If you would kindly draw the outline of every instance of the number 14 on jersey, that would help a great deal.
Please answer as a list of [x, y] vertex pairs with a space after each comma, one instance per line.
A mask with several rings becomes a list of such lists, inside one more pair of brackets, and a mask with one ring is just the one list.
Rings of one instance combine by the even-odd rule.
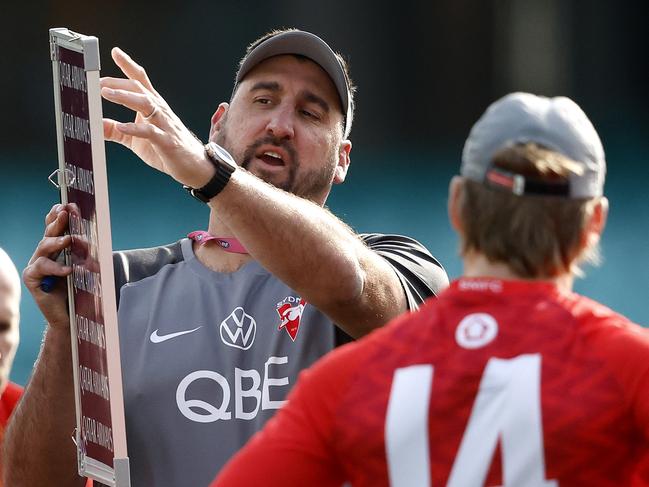
[[[487, 362], [469, 420], [449, 476], [447, 487], [474, 487], [484, 485], [500, 438], [502, 447], [502, 467], [504, 487], [559, 487], [555, 480], [546, 480], [541, 415], [540, 386], [541, 356], [537, 354], [528, 354], [509, 359], [492, 358]], [[386, 416], [385, 435], [388, 468], [391, 487], [431, 487], [428, 424], [430, 398], [434, 388], [434, 365], [415, 365], [395, 371]]]

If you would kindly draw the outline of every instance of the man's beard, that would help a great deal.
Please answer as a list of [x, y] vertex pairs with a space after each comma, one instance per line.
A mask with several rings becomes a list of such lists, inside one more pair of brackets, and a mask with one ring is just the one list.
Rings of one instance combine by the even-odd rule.
[[278, 188], [309, 200], [324, 202], [323, 198], [327, 196], [332, 185], [334, 172], [336, 167], [334, 154], [326, 154], [323, 166], [304, 173], [299, 171], [301, 165], [295, 149], [290, 141], [269, 135], [256, 140], [246, 148], [242, 154], [234, 153], [229, 141], [224, 119], [221, 130], [216, 134], [215, 142], [228, 150], [241, 167], [248, 170], [260, 147], [264, 145], [271, 145], [283, 148], [288, 155], [288, 161], [284, 161], [288, 173], [284, 181], [278, 182], [274, 181], [276, 175], [259, 167], [253, 167], [251, 173], [268, 183]]

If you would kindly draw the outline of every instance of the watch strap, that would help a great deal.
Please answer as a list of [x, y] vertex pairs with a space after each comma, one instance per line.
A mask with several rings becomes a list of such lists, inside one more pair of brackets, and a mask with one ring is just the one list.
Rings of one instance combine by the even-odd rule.
[[200, 188], [192, 188], [188, 186], [182, 186], [194, 197], [202, 202], [207, 203], [224, 189], [229, 181], [232, 174], [237, 166], [230, 156], [230, 161], [224, 161], [218, 152], [222, 151], [229, 156], [223, 149], [217, 146], [220, 151], [215, 150], [211, 146], [217, 144], [212, 143], [205, 145], [205, 151], [208, 158], [215, 168], [215, 172], [211, 179], [206, 184]]

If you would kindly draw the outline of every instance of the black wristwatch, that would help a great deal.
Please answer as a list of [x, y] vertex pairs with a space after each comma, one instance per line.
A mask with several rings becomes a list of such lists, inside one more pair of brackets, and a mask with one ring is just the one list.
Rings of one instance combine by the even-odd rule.
[[202, 202], [207, 203], [224, 189], [229, 181], [232, 174], [238, 166], [228, 151], [214, 142], [211, 142], [205, 145], [205, 151], [208, 158], [214, 166], [216, 171], [213, 177], [202, 187], [197, 189], [187, 186], [183, 186], [191, 195]]

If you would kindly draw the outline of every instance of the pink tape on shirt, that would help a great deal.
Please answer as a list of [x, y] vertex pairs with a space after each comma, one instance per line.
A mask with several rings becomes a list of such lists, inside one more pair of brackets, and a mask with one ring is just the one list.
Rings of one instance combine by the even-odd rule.
[[199, 230], [191, 232], [187, 235], [188, 237], [201, 245], [203, 245], [210, 241], [214, 240], [227, 252], [243, 254], [249, 254], [245, 248], [236, 238], [222, 237], [217, 237], [210, 234], [209, 232]]

